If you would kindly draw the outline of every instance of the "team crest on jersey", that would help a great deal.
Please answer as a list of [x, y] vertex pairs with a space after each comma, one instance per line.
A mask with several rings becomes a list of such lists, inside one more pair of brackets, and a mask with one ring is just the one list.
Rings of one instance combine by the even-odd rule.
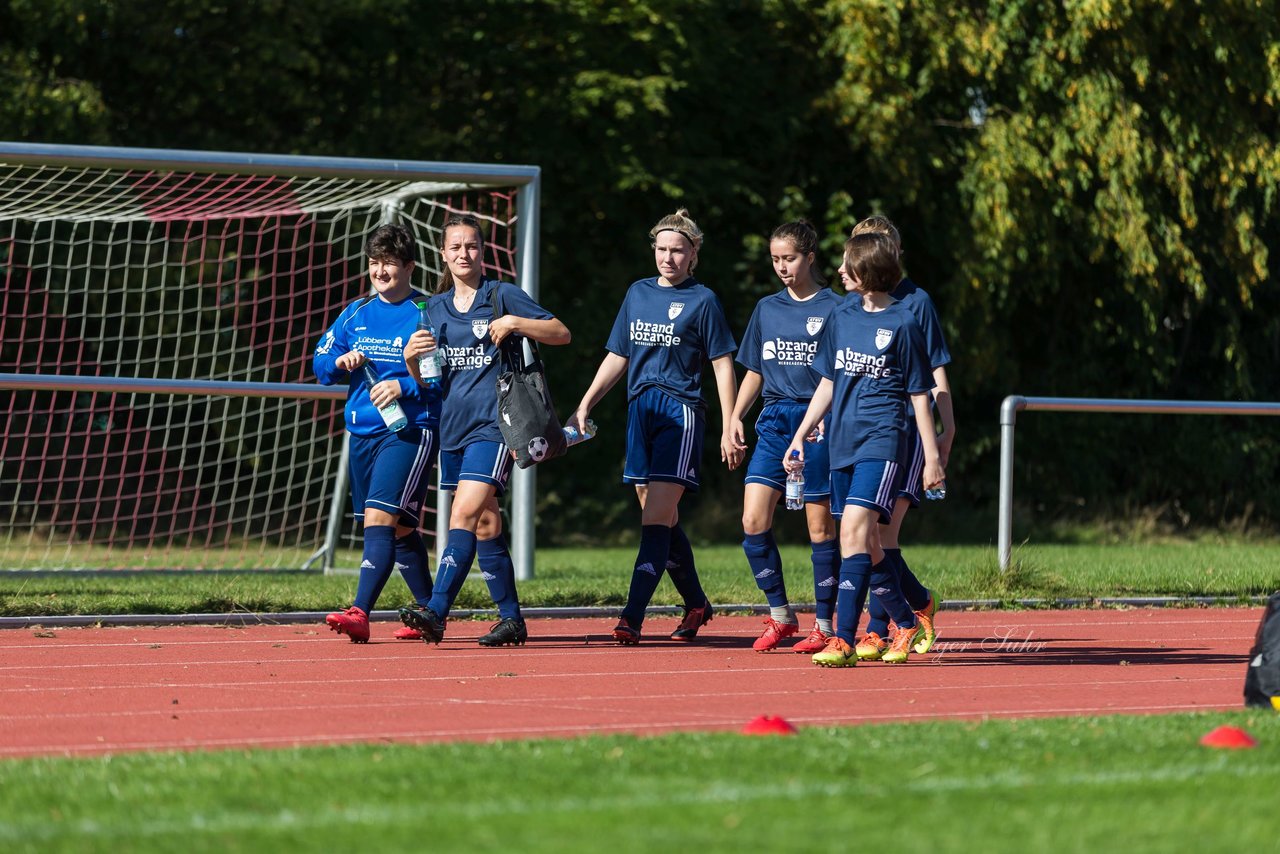
[[478, 340], [484, 337], [488, 329], [489, 321], [485, 320], [472, 320], [472, 328], [473, 334]]
[[669, 307], [668, 312], [668, 318], [673, 320], [680, 315], [684, 308], [685, 304], [681, 302], [672, 302]]
[[888, 346], [892, 339], [893, 334], [892, 330], [882, 328], [878, 328], [876, 332], [875, 341], [875, 345], [878, 349], [882, 350]]
[[817, 335], [822, 328], [825, 318], [823, 317], [808, 317], [806, 325], [806, 330], [809, 335]]

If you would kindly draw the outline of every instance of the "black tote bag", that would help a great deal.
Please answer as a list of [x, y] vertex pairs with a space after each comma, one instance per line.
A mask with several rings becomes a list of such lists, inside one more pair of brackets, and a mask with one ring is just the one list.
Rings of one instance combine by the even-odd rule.
[[[554, 407], [536, 342], [528, 340], [533, 359], [527, 364], [524, 359], [523, 338], [511, 334], [498, 346], [501, 368], [496, 383], [499, 429], [519, 468], [526, 469], [540, 462], [563, 455], [566, 449], [566, 440]], [[490, 296], [494, 320], [504, 314], [499, 284], [495, 283]]]

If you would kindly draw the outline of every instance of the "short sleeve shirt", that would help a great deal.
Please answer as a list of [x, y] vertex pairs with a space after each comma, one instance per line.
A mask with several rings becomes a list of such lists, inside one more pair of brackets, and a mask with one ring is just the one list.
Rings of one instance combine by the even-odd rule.
[[737, 358], [739, 364], [762, 377], [762, 394], [766, 404], [777, 400], [809, 401], [820, 379], [812, 369], [812, 363], [829, 316], [844, 300], [824, 287], [807, 300], [797, 300], [785, 289], [762, 299], [757, 303], [747, 327]]
[[488, 333], [488, 327], [493, 317], [492, 296], [495, 289], [501, 289], [502, 307], [506, 313], [532, 319], [553, 319], [552, 315], [514, 284], [486, 279], [481, 283], [474, 301], [468, 311], [460, 312], [454, 307], [454, 289], [430, 298], [428, 308], [445, 361], [442, 379], [443, 405], [440, 420], [441, 449], [454, 452], [476, 441], [503, 441], [498, 425], [496, 381], [501, 368], [497, 350]]
[[[870, 313], [852, 305], [844, 306], [832, 314], [829, 328], [820, 342], [813, 369], [833, 383], [831, 418], [827, 440], [832, 468], [845, 468], [863, 460], [902, 460], [906, 450], [908, 396], [928, 392], [933, 383], [922, 331], [907, 307], [895, 302], [882, 311]], [[849, 303], [862, 302], [856, 295], [850, 297]]]
[[628, 359], [628, 400], [632, 400], [649, 387], [657, 387], [678, 400], [702, 410], [701, 379], [705, 362], [734, 353], [736, 345], [720, 301], [712, 291], [691, 277], [676, 286], [664, 286], [654, 277], [635, 282], [630, 287], [617, 316], [606, 345], [606, 350]]

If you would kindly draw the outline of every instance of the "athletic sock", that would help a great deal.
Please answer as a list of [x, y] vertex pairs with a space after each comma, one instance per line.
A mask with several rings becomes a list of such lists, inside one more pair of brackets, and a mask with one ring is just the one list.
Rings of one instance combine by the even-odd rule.
[[835, 613], [837, 597], [838, 574], [841, 563], [837, 540], [830, 540], [811, 544], [816, 609], [815, 614], [820, 628], [825, 620], [828, 627], [822, 630], [827, 634], [831, 634], [830, 625]]
[[790, 607], [782, 572], [781, 556], [771, 530], [756, 534], [744, 534], [742, 545], [748, 563], [758, 588], [765, 594], [768, 604], [773, 608]]
[[371, 613], [386, 583], [393, 572], [395, 555], [394, 538], [394, 526], [367, 526], [364, 531], [363, 544], [363, 553], [354, 605], [362, 610], [367, 614]]
[[697, 571], [691, 544], [681, 526], [678, 523], [670, 529], [671, 537], [668, 556], [665, 567], [686, 608], [700, 608], [708, 601], [701, 584]]
[[415, 602], [420, 605], [426, 605], [431, 597], [432, 581], [429, 569], [429, 556], [424, 542], [419, 532], [415, 530], [409, 534], [394, 541], [396, 565], [409, 588]]
[[854, 634], [857, 627], [860, 615], [865, 603], [871, 569], [871, 559], [869, 554], [861, 553], [843, 559], [840, 566], [838, 592], [836, 607], [836, 634], [853, 647], [855, 641]]
[[442, 619], [447, 616], [469, 572], [476, 553], [476, 534], [464, 529], [449, 529], [445, 548], [442, 553], [429, 606]]
[[477, 542], [477, 563], [501, 618], [506, 619], [521, 619], [521, 612], [518, 598], [514, 566], [504, 537], [500, 535], [496, 538]]
[[892, 556], [897, 566], [899, 582], [903, 595], [912, 610], [923, 610], [927, 607], [931, 593], [919, 580], [910, 569], [903, 557], [900, 549], [884, 549], [885, 553]]
[[869, 618], [868, 617], [867, 633], [875, 632], [881, 638], [888, 638], [888, 626], [889, 614], [881, 598], [871, 594], [867, 607]]
[[641, 532], [641, 538], [630, 584], [627, 603], [621, 614], [632, 628], [638, 629], [643, 623], [646, 608], [651, 600], [666, 566], [671, 546], [672, 529], [664, 525], [643, 525]]
[[900, 628], [913, 628], [916, 624], [916, 617], [903, 595], [898, 582], [896, 561], [886, 554], [879, 563], [871, 567], [870, 576], [870, 591], [872, 601], [878, 600]]
[[817, 628], [825, 634], [829, 636], [834, 634], [834, 620], [827, 618], [819, 618], [815, 620]]
[[792, 607], [789, 605], [778, 607], [770, 606], [770, 617], [779, 623], [794, 624], [798, 624], [798, 619]]

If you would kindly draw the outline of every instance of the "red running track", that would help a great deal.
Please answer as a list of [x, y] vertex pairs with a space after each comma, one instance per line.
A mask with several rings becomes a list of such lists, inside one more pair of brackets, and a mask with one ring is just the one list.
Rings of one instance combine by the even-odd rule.
[[800, 726], [933, 719], [1169, 712], [1241, 707], [1246, 658], [1262, 609], [1137, 609], [1121, 611], [940, 612], [940, 640], [934, 651], [902, 665], [864, 664], [852, 669], [824, 669], [791, 652], [754, 653], [749, 646], [761, 629], [760, 617], [717, 617], [692, 645], [667, 641], [675, 618], [654, 616], [644, 627], [655, 639], [629, 649], [610, 642], [608, 620], [530, 620], [530, 643], [523, 648], [486, 649], [473, 643], [488, 624], [455, 621], [440, 647], [391, 639], [395, 624], [375, 623], [373, 642], [356, 646], [319, 625], [34, 629], [0, 631], [0, 756], [103, 753], [139, 750], [290, 746], [347, 742], [416, 742], [700, 730], [736, 730], [759, 714], [779, 715]]

